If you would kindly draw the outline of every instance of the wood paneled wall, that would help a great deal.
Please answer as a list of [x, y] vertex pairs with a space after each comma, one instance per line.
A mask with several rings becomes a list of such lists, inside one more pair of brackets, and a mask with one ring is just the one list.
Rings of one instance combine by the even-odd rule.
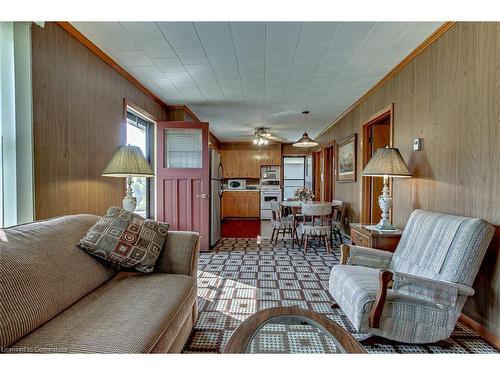
[[124, 179], [101, 177], [101, 173], [117, 146], [125, 142], [124, 98], [161, 120], [168, 119], [167, 110], [141, 91], [64, 30], [52, 22], [46, 22], [44, 29], [34, 25], [32, 29], [32, 44], [35, 175], [35, 206], [36, 220], [60, 215], [79, 213], [103, 214], [110, 205], [121, 206], [121, 200], [124, 193]]
[[[413, 178], [394, 181], [394, 197], [393, 220], [397, 226], [403, 227], [412, 211], [418, 208], [453, 214], [484, 218], [496, 226], [500, 226], [500, 23], [457, 23], [413, 60], [395, 76], [349, 112], [320, 137], [319, 141], [323, 144], [344, 138], [354, 133], [361, 134], [361, 124], [384, 107], [394, 103], [394, 146], [399, 148], [413, 174]], [[468, 300], [464, 312], [496, 335], [500, 335], [500, 285], [499, 246], [500, 229], [489, 250], [475, 284], [476, 296]], [[335, 198], [348, 202], [350, 221], [357, 222], [360, 216], [360, 183], [361, 163], [358, 163], [358, 183], [336, 183]], [[423, 151], [412, 151], [413, 138], [423, 138]], [[361, 145], [358, 144], [358, 160], [361, 160]]]

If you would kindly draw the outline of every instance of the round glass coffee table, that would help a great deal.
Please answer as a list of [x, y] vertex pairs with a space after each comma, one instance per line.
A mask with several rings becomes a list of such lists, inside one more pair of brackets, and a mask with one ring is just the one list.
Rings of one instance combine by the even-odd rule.
[[357, 353], [366, 353], [365, 349], [349, 332], [333, 321], [318, 313], [297, 307], [276, 307], [258, 311], [247, 319], [235, 330], [224, 348], [224, 353]]

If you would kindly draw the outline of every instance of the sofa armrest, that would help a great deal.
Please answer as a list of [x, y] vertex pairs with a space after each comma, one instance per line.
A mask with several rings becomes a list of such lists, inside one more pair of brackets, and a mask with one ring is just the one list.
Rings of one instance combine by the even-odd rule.
[[169, 231], [161, 254], [156, 264], [155, 272], [174, 274], [182, 274], [190, 276], [196, 276], [198, 263], [199, 249], [199, 234], [195, 232], [177, 231]]
[[393, 254], [392, 252], [385, 251], [366, 247], [351, 245], [341, 245], [341, 263], [343, 264], [356, 265], [379, 269], [382, 268], [389, 268]]

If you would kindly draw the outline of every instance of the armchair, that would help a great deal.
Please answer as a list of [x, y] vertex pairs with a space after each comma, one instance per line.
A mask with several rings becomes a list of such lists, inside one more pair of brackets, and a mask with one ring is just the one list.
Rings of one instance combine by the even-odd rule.
[[393, 340], [409, 343], [431, 343], [449, 338], [468, 296], [473, 295], [474, 291], [471, 287], [494, 231], [493, 227], [484, 220], [415, 210], [410, 217], [399, 244], [394, 253], [359, 246], [341, 245], [341, 264], [332, 268], [329, 284], [329, 291], [336, 302], [359, 332], [370, 333]]

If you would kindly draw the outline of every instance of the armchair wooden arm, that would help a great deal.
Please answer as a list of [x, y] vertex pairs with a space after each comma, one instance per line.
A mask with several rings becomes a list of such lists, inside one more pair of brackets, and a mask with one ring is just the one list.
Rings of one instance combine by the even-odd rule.
[[345, 244], [342, 244], [340, 248], [341, 253], [341, 257], [340, 264], [344, 265], [347, 264], [350, 252], [350, 246]]
[[369, 320], [369, 326], [372, 328], [380, 328], [380, 321], [387, 294], [387, 289], [391, 286], [393, 278], [393, 272], [384, 269], [379, 271], [379, 288], [374, 304], [370, 313]]

